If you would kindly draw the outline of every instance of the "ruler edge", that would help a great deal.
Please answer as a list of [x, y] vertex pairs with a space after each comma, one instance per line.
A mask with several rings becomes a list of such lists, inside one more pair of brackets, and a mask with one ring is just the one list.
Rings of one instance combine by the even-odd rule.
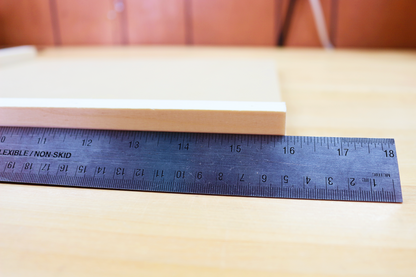
[[50, 186], [59, 188], [59, 187], [83, 189], [93, 189], [112, 190], [119, 191], [140, 192], [163, 193], [169, 193], [189, 195], [197, 195], [216, 196], [239, 197], [259, 198], [274, 199], [302, 200], [328, 201], [358, 202], [367, 203], [381, 203], [402, 204], [404, 201], [397, 201], [397, 197], [395, 197], [395, 201], [388, 201], [366, 200], [355, 200], [345, 199], [313, 198], [291, 197], [269, 196], [246, 195], [230, 194], [202, 193], [200, 192], [197, 193], [191, 192], [169, 191], [147, 190], [142, 189], [116, 188], [96, 186], [74, 185], [66, 184], [47, 184], [24, 182], [19, 182], [7, 180], [0, 180], [0, 184], [22, 185], [26, 185], [46, 187]]
[[352, 137], [348, 137], [316, 136], [312, 136], [302, 135], [304, 136], [292, 135], [258, 134], [222, 133], [193, 132], [164, 131], [133, 130], [104, 129], [82, 128], [53, 127], [46, 127], [24, 126], [10, 126], [0, 125], [0, 131], [4, 129], [11, 129], [15, 128], [24, 129], [41, 129], [45, 131], [62, 131], [64, 130], [69, 131], [104, 132], [112, 133], [119, 132], [133, 133], [135, 132], [166, 134], [178, 133], [186, 135], [195, 135], [200, 134], [204, 135], [233, 136], [259, 137], [281, 137], [296, 138], [300, 137], [305, 138], [335, 138], [344, 140], [349, 139], [355, 142], [355, 140], [362, 140], [366, 141], [371, 140], [381, 140], [386, 142], [390, 141], [394, 142], [391, 144], [395, 145], [395, 138], [372, 138]]

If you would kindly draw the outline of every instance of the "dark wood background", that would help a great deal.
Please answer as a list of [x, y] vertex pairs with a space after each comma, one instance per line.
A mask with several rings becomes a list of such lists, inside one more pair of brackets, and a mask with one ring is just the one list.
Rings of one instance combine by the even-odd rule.
[[[289, 0], [0, 0], [0, 45], [5, 46], [31, 44], [40, 46], [61, 45], [221, 45], [248, 46], [276, 46], [286, 16]], [[416, 0], [321, 0], [331, 40], [336, 47], [343, 48], [416, 48]], [[318, 47], [320, 45], [310, 6], [308, 0], [296, 0], [284, 46]]]

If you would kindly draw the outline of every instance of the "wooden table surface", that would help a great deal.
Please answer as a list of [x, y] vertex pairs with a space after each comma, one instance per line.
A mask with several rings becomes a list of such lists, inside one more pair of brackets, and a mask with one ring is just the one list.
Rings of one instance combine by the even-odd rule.
[[51, 59], [58, 57], [93, 57], [222, 58], [226, 59], [257, 58], [274, 59], [278, 66], [283, 100], [287, 103], [287, 135], [300, 135], [396, 138], [404, 204], [387, 204], [355, 202], [250, 198], [102, 190], [8, 184], [0, 184], [0, 276], [209, 276], [277, 276], [416, 276], [416, 51], [360, 51], [346, 50], [326, 51], [318, 49], [139, 47], [126, 48], [78, 48], [44, 49], [40, 54], [40, 58]]

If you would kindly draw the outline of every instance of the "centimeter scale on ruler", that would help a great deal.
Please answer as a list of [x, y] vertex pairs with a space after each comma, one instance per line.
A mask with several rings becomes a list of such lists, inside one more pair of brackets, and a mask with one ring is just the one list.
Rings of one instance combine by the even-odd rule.
[[72, 129], [27, 128], [18, 127], [0, 127], [0, 181], [5, 182], [115, 189], [221, 195], [290, 198], [390, 202], [402, 202], [402, 197], [395, 144], [394, 139], [285, 136], [215, 134], [117, 131]]

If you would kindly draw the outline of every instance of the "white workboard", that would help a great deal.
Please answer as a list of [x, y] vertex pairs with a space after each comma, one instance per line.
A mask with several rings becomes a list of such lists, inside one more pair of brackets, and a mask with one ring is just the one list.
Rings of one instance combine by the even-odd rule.
[[25, 98], [65, 98], [88, 99], [145, 99], [168, 100], [200, 100], [223, 101], [281, 101], [275, 62], [268, 60], [186, 59], [130, 59], [126, 58], [90, 59], [77, 59], [59, 58], [49, 59], [40, 57], [29, 61], [12, 64], [0, 64], [0, 97]]

